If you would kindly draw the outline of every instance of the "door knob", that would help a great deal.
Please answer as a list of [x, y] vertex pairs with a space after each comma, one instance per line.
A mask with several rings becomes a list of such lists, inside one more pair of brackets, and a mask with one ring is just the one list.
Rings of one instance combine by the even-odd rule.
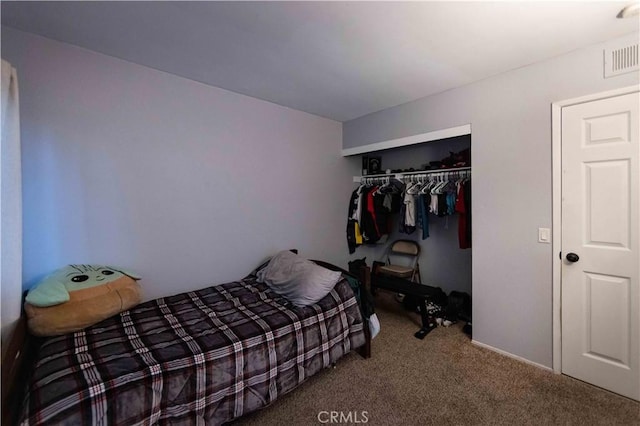
[[573, 253], [568, 253], [566, 256], [566, 258], [568, 261], [573, 263], [578, 261], [579, 260], [579, 256], [577, 254]]

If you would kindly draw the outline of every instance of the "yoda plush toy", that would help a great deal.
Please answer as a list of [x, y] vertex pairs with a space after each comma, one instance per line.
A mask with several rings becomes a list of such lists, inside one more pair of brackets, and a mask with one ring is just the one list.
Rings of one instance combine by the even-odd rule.
[[54, 272], [29, 290], [25, 302], [25, 309], [28, 319], [28, 325], [31, 332], [39, 336], [53, 336], [74, 332], [90, 326], [140, 303], [141, 297], [140, 287], [136, 281], [139, 277], [120, 268], [97, 265], [69, 265]]

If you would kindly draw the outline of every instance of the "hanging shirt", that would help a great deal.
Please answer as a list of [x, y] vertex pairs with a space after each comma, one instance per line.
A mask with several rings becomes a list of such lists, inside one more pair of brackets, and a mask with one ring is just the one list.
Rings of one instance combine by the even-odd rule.
[[447, 208], [447, 215], [452, 215], [455, 213], [456, 193], [454, 192], [447, 192], [446, 200]]
[[346, 230], [349, 253], [352, 254], [355, 252], [357, 246], [362, 243], [362, 238], [360, 234], [360, 244], [357, 240], [356, 228], [359, 222], [354, 218], [357, 207], [358, 199], [359, 198], [358, 189], [356, 189], [352, 194], [350, 198], [348, 210], [348, 221]]
[[354, 223], [354, 227], [355, 241], [356, 245], [361, 245], [363, 242], [362, 236], [360, 231], [360, 227], [357, 221]]
[[442, 193], [443, 194], [437, 194], [437, 200], [438, 205], [437, 214], [440, 218], [447, 215], [447, 195]]
[[377, 229], [373, 199], [373, 193], [376, 189], [373, 187], [368, 187], [362, 191], [363, 199], [361, 213], [362, 220], [359, 222], [361, 234], [362, 232], [363, 243], [368, 244], [374, 243], [379, 240], [380, 235]]
[[465, 234], [467, 247], [470, 248], [472, 243], [472, 219], [471, 212], [472, 210], [471, 205], [472, 201], [471, 190], [471, 180], [466, 180], [463, 185], [464, 189], [464, 196], [466, 224], [466, 230]]
[[362, 223], [362, 208], [364, 204], [364, 197], [365, 187], [366, 186], [362, 185], [356, 190], [357, 193], [356, 208], [353, 215], [353, 219], [357, 221], [359, 222], [357, 223]]
[[[407, 229], [405, 221], [406, 215], [406, 203], [405, 205], [403, 201], [400, 208], [399, 218], [398, 229], [400, 233], [409, 233]], [[404, 195], [402, 195], [402, 198], [404, 198]]]
[[392, 202], [392, 194], [390, 193], [385, 193], [384, 196], [383, 206], [390, 212], [391, 212], [393, 207]]
[[458, 222], [458, 232], [459, 246], [462, 250], [470, 247], [467, 241], [467, 218], [465, 200], [464, 187], [462, 184], [458, 184], [457, 189], [458, 187], [457, 201], [456, 199], [455, 210], [459, 213]]
[[[415, 225], [415, 219], [413, 225], [411, 225], [406, 221], [410, 213], [406, 213], [412, 203], [413, 199], [411, 194], [407, 194], [406, 189], [410, 189], [408, 185], [404, 190], [399, 198], [401, 201], [400, 205], [399, 224], [399, 232], [401, 233], [410, 234], [414, 232], [416, 228]], [[411, 215], [415, 218], [415, 212]]]
[[406, 205], [405, 218], [405, 225], [411, 227], [416, 227], [416, 209], [415, 196], [405, 191], [404, 204]]
[[438, 213], [438, 197], [436, 193], [432, 192], [431, 193], [431, 202], [429, 207], [429, 211], [434, 214], [437, 215]]
[[385, 194], [380, 193], [380, 191], [375, 191], [373, 195], [373, 203], [375, 215], [375, 219], [377, 227], [378, 232], [381, 237], [389, 233], [388, 226], [388, 214], [389, 210], [384, 206]]
[[429, 227], [428, 208], [427, 204], [428, 196], [425, 194], [420, 194], [418, 197], [418, 221], [419, 225], [422, 229], [422, 240], [423, 240], [429, 237]]
[[378, 187], [374, 187], [367, 192], [367, 209], [373, 219], [373, 223], [375, 230], [376, 235], [377, 233], [378, 239], [381, 234], [380, 230], [378, 226], [378, 221], [376, 215], [375, 202], [374, 197], [374, 193], [377, 191]]

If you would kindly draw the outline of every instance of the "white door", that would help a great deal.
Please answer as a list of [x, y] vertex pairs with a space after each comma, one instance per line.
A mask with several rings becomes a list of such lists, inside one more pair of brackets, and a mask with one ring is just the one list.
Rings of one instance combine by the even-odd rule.
[[638, 92], [565, 107], [562, 111], [562, 271], [561, 279], [562, 365], [563, 373], [636, 400], [640, 400], [640, 299], [639, 200], [640, 186], [639, 163], [639, 95]]

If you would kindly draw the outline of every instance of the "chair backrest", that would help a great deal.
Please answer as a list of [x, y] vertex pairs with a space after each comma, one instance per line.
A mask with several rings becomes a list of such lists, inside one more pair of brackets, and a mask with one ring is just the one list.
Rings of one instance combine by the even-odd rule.
[[383, 274], [387, 273], [401, 277], [406, 278], [410, 272], [410, 280], [421, 283], [419, 268], [420, 245], [416, 241], [408, 240], [396, 240], [387, 247], [386, 254], [386, 266], [380, 268]]
[[410, 256], [418, 256], [420, 252], [420, 248], [419, 244], [414, 241], [410, 240], [397, 240], [392, 243], [390, 250], [390, 254], [402, 254]]
[[415, 269], [417, 266], [420, 253], [420, 247], [417, 242], [410, 240], [396, 240], [387, 247], [386, 254], [386, 264], [393, 264], [408, 267]]

